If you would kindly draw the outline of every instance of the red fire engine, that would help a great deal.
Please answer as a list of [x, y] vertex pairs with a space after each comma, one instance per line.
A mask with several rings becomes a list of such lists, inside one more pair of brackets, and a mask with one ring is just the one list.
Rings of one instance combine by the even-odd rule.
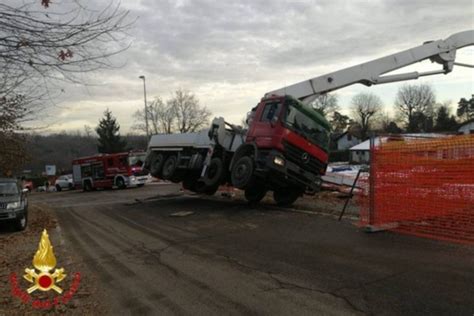
[[124, 152], [126, 153], [102, 154], [74, 159], [72, 163], [73, 167], [73, 177], [75, 188], [81, 188], [85, 191], [90, 191], [99, 188], [113, 188], [114, 186], [121, 189], [131, 186], [143, 186], [148, 178], [148, 172], [144, 170], [143, 166], [146, 154], [143, 152]]

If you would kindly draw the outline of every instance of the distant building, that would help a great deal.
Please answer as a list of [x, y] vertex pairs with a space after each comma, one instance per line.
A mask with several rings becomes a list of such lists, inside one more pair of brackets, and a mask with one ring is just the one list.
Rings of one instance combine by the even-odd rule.
[[471, 119], [461, 124], [459, 128], [458, 129], [458, 133], [461, 134], [474, 134], [474, 119]]
[[[351, 163], [360, 164], [368, 164], [370, 161], [370, 139], [367, 140], [361, 143], [350, 148], [350, 161]], [[381, 138], [379, 137], [375, 137], [374, 140], [374, 145], [377, 145], [376, 146], [380, 144]]]
[[357, 134], [351, 131], [347, 131], [340, 135], [336, 138], [337, 150], [346, 150], [358, 144], [362, 141], [357, 135]]
[[[370, 164], [370, 139], [369, 139], [357, 145], [350, 148], [350, 163], [359, 164]], [[400, 134], [399, 136], [403, 139], [417, 139], [436, 138], [444, 137], [448, 136], [444, 134], [430, 133], [418, 133], [414, 134]], [[374, 145], [376, 146], [380, 145], [381, 142], [385, 142], [387, 139], [387, 137], [374, 137]]]

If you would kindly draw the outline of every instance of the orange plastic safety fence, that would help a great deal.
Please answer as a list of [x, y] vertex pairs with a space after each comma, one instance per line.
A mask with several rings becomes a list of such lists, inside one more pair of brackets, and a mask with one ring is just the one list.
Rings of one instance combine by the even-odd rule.
[[370, 193], [360, 198], [361, 206], [360, 224], [395, 230], [399, 232], [438, 239], [470, 244], [474, 244], [474, 135], [464, 135], [426, 140], [408, 140], [383, 142], [371, 151], [370, 177], [361, 180], [361, 185]]

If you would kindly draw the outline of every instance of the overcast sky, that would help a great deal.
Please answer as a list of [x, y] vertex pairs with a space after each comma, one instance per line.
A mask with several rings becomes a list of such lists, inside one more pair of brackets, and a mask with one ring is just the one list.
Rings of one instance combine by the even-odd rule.
[[[148, 100], [159, 95], [166, 100], [179, 87], [193, 91], [202, 104], [207, 106], [215, 116], [224, 116], [228, 121], [237, 122], [258, 102], [265, 92], [418, 45], [427, 40], [442, 39], [454, 33], [474, 28], [474, 0], [423, 1], [403, 0], [365, 1], [344, 1], [332, 0], [304, 1], [248, 0], [244, 1], [188, 0], [124, 0], [121, 5], [138, 19], [130, 32], [131, 48], [114, 60], [117, 65], [126, 64], [121, 68], [96, 73], [85, 79], [94, 86], [66, 86], [57, 106], [51, 109], [37, 125], [48, 126], [47, 132], [67, 130], [83, 130], [84, 125], [95, 127], [105, 108], [110, 108], [122, 127], [122, 133], [128, 133], [133, 122], [132, 113], [143, 106], [143, 85], [138, 75], [146, 75]], [[429, 77], [418, 81], [432, 84], [439, 101], [452, 100], [453, 104], [463, 97], [469, 97], [473, 92], [473, 69], [456, 67], [452, 74]], [[348, 112], [351, 97], [360, 91], [371, 92], [381, 96], [387, 111], [391, 108], [397, 90], [401, 84], [389, 84], [369, 88], [358, 85], [345, 88], [337, 92], [343, 111]], [[458, 53], [458, 62], [474, 63], [474, 48], [465, 48]], [[406, 69], [410, 71], [438, 69], [438, 65], [427, 62]]]

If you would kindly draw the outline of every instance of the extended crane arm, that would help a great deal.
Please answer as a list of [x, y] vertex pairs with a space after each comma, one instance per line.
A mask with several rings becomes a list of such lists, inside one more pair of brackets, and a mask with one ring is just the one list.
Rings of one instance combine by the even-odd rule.
[[[356, 83], [360, 83], [369, 86], [377, 84], [416, 79], [422, 76], [441, 74], [446, 74], [452, 71], [454, 65], [473, 67], [474, 66], [459, 63], [455, 63], [456, 51], [461, 48], [472, 45], [474, 45], [474, 29], [454, 34], [444, 40], [426, 42], [422, 45], [394, 54], [314, 78], [273, 91], [267, 93], [266, 96], [273, 95], [290, 95], [306, 103], [313, 101], [319, 95], [345, 87]], [[410, 65], [427, 59], [440, 64], [444, 67], [440, 70], [425, 72], [413, 72], [400, 74], [381, 76], [384, 74]]]

